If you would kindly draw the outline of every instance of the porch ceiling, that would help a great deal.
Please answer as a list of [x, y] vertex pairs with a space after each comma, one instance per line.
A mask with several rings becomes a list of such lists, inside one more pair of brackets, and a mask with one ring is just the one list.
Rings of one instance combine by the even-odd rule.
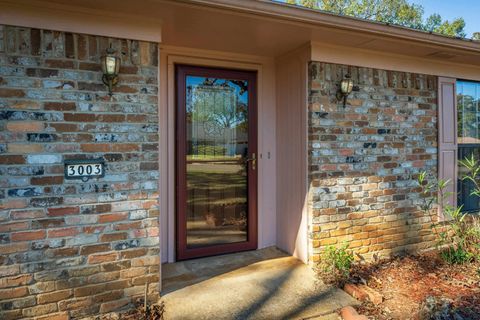
[[60, 6], [85, 10], [99, 11], [126, 16], [130, 16], [134, 19], [145, 19], [162, 21], [162, 43], [167, 45], [224, 51], [272, 57], [277, 57], [311, 41], [404, 55], [414, 57], [474, 65], [480, 65], [480, 43], [444, 37], [408, 29], [367, 22], [361, 20], [343, 17], [277, 3], [267, 0], [139, 0], [116, 0], [113, 5], [111, 0], [18, 0], [14, 3], [54, 5], [57, 10]]

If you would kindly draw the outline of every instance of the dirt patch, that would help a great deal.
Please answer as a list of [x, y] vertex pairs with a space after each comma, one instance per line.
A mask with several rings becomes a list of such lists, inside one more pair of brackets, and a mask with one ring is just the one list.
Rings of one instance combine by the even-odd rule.
[[464, 319], [473, 320], [480, 320], [480, 263], [471, 263], [463, 265], [448, 265], [441, 260], [435, 252], [416, 256], [408, 256], [369, 265], [357, 265], [352, 275], [353, 283], [365, 284], [377, 291], [384, 297], [383, 302], [377, 305], [365, 301], [358, 311], [372, 319], [382, 320], [399, 319], [405, 320], [410, 319], [421, 319], [420, 313], [430, 301], [438, 302], [442, 307], [451, 310]]

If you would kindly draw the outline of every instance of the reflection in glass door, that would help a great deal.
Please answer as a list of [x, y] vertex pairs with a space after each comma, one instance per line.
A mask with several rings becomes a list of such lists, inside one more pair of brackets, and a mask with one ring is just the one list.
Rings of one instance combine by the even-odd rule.
[[256, 169], [257, 165], [256, 140], [256, 114], [255, 73], [229, 70], [204, 68], [187, 66], [177, 66], [177, 260], [252, 249], [256, 249]]

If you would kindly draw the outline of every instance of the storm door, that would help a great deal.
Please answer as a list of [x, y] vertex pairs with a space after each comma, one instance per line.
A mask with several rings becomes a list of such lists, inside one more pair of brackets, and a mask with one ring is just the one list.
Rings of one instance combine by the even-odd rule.
[[256, 249], [257, 245], [257, 227], [256, 174], [257, 170], [256, 101], [256, 73], [252, 72], [176, 65], [176, 100], [177, 106], [176, 127], [176, 218], [177, 260]]

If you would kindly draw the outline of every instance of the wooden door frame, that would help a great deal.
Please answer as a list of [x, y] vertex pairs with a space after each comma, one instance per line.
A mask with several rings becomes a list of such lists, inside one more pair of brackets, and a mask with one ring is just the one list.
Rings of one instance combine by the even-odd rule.
[[247, 241], [243, 242], [208, 246], [200, 248], [188, 249], [186, 241], [187, 232], [186, 225], [187, 190], [186, 185], [186, 116], [185, 109], [186, 75], [192, 75], [197, 76], [248, 80], [248, 139], [248, 157], [251, 158], [254, 152], [258, 159], [257, 133], [257, 72], [229, 69], [175, 64], [175, 85], [176, 108], [175, 120], [176, 124], [175, 131], [175, 138], [176, 142], [175, 149], [175, 199], [176, 260], [181, 260], [257, 249], [258, 241], [258, 201], [257, 197], [258, 181], [257, 173], [258, 169], [258, 161], [254, 171], [250, 161], [247, 172], [248, 186], [247, 192], [248, 202], [247, 231]]

